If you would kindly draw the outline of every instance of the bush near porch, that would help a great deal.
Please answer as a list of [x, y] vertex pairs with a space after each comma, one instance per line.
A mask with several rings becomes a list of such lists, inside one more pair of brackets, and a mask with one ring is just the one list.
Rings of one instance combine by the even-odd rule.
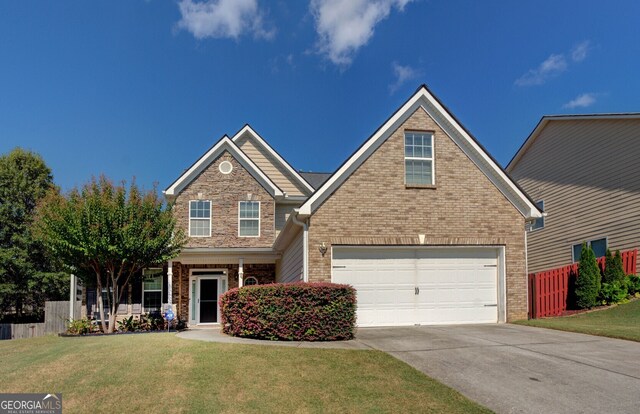
[[295, 283], [249, 286], [230, 290], [221, 296], [220, 304], [223, 332], [230, 335], [257, 339], [317, 341], [347, 340], [354, 338], [356, 301], [356, 292], [352, 286], [327, 283]]

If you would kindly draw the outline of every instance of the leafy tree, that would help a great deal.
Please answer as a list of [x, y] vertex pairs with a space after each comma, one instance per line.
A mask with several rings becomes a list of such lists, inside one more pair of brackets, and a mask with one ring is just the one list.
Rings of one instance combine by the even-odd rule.
[[42, 245], [32, 235], [32, 225], [37, 202], [44, 197], [47, 191], [56, 191], [50, 169], [39, 155], [16, 147], [7, 155], [0, 156], [0, 316], [14, 311], [16, 319], [21, 319], [27, 312], [37, 315], [42, 314], [45, 300], [57, 300], [66, 299], [68, 290], [68, 275], [56, 271], [56, 263], [46, 253]]
[[578, 274], [575, 284], [576, 303], [579, 308], [590, 308], [596, 305], [599, 292], [600, 281], [601, 275], [594, 252], [586, 243], [583, 243], [581, 253]]
[[117, 186], [103, 176], [98, 179], [93, 179], [81, 189], [74, 189], [64, 196], [51, 190], [39, 205], [37, 220], [38, 235], [49, 249], [71, 270], [75, 272], [89, 285], [93, 277], [98, 291], [107, 290], [107, 303], [103, 304], [102, 295], [97, 295], [100, 317], [105, 323], [105, 304], [110, 310], [108, 327], [102, 324], [104, 332], [113, 332], [117, 310], [125, 289], [118, 288], [127, 285], [133, 276], [145, 268], [159, 265], [177, 256], [184, 242], [184, 235], [175, 226], [176, 222], [170, 207], [165, 205], [158, 196], [156, 189], [142, 193], [134, 181], [127, 190], [125, 182]]

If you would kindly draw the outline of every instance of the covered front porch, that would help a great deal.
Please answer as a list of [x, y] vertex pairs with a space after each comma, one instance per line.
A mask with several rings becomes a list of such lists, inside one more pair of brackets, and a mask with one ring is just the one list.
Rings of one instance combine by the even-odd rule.
[[188, 248], [183, 250], [178, 257], [168, 263], [167, 269], [169, 298], [171, 296], [174, 309], [180, 319], [185, 320], [191, 327], [198, 326], [214, 326], [220, 322], [219, 301], [220, 295], [230, 289], [250, 285], [274, 283], [276, 274], [276, 261], [280, 256], [270, 248]]

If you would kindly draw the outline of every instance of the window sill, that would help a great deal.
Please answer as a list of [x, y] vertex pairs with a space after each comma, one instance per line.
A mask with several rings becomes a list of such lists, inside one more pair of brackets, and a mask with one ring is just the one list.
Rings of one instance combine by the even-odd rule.
[[405, 188], [408, 189], [433, 189], [433, 190], [437, 189], [437, 186], [435, 185], [429, 185], [409, 184], [405, 184]]

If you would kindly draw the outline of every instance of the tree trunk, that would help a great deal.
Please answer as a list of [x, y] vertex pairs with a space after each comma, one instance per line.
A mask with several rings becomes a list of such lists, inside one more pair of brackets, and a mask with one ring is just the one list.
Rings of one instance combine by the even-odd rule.
[[97, 297], [97, 301], [99, 309], [99, 313], [101, 322], [101, 329], [103, 333], [106, 333], [105, 326], [105, 319], [104, 306], [102, 298], [102, 284], [100, 279], [100, 275], [98, 273], [97, 278], [97, 291], [96, 293]]
[[117, 314], [116, 310], [112, 308], [111, 313], [109, 316], [109, 322], [108, 329], [108, 333], [113, 333], [115, 328]]

